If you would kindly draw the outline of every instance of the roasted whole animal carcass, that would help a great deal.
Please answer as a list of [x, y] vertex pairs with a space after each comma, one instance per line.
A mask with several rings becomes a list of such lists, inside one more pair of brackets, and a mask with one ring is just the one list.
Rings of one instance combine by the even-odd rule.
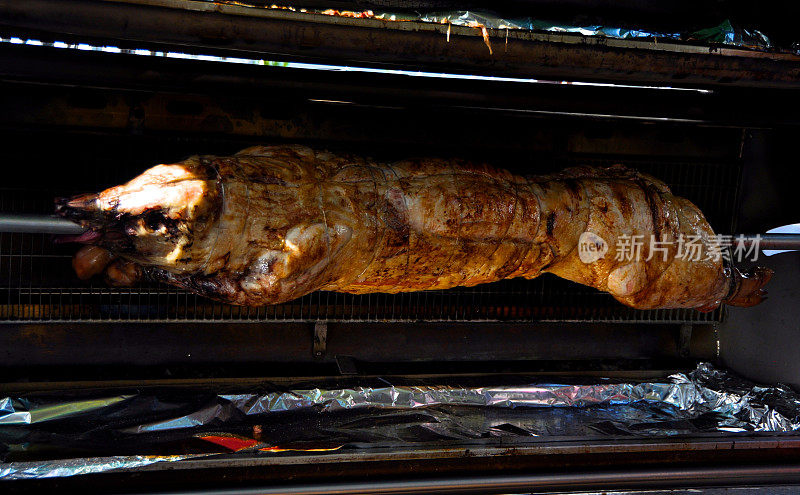
[[[679, 255], [680, 239], [693, 237], [704, 253], [712, 251], [713, 231], [698, 208], [686, 199], [674, 196], [662, 181], [620, 166], [605, 168], [577, 167], [552, 175], [526, 178], [485, 166], [455, 160], [417, 159], [385, 164], [361, 157], [315, 150], [307, 147], [282, 145], [249, 148], [231, 157], [196, 156], [179, 163], [155, 166], [126, 184], [92, 194], [57, 200], [57, 213], [92, 230], [76, 239], [87, 244], [75, 256], [73, 265], [82, 279], [104, 271], [111, 284], [129, 285], [143, 278], [165, 282], [222, 302], [253, 306], [285, 302], [319, 289], [352, 293], [417, 291], [475, 285], [515, 277], [534, 278], [546, 272], [608, 292], [625, 305], [637, 308], [694, 308], [708, 311], [724, 303], [742, 306], [759, 304], [771, 271], [759, 268], [745, 274], [724, 265], [722, 258], [704, 255], [695, 260]], [[642, 239], [641, 253], [623, 253], [620, 239]], [[582, 251], [588, 238], [591, 257]]]

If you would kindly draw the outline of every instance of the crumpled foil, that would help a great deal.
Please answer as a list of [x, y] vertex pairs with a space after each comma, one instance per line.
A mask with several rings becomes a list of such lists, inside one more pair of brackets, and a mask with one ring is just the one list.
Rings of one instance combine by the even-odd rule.
[[[426, 383], [361, 385], [337, 388], [297, 388], [260, 392], [219, 393], [192, 390], [75, 397], [75, 392], [0, 399], [0, 457], [0, 479], [64, 476], [138, 467], [155, 462], [176, 462], [191, 456], [227, 453], [226, 445], [258, 446], [257, 453], [265, 455], [282, 450], [323, 450], [396, 446], [440, 441], [473, 442], [544, 441], [555, 438], [598, 438], [657, 437], [768, 432], [796, 432], [800, 427], [800, 396], [784, 385], [761, 387], [703, 362], [695, 370], [648, 382], [620, 382], [600, 378], [591, 383], [576, 383], [566, 379], [556, 383], [532, 383], [516, 376], [517, 383], [486, 386], [457, 386]], [[51, 459], [59, 449], [84, 453], [80, 458]], [[47, 451], [48, 459], [34, 458]]]
[[7, 480], [35, 479], [61, 477], [95, 473], [118, 469], [130, 469], [145, 466], [159, 462], [171, 462], [198, 457], [203, 455], [173, 455], [171, 456], [125, 456], [90, 458], [83, 458], [27, 462], [15, 462], [0, 464], [0, 479]]
[[693, 33], [687, 38], [690, 40], [697, 40], [710, 43], [715, 43], [760, 49], [768, 49], [773, 47], [772, 43], [766, 35], [760, 31], [752, 29], [737, 28], [732, 25], [730, 20], [725, 19], [720, 25], [710, 28], [700, 30]]
[[757, 49], [768, 49], [773, 46], [768, 37], [758, 30], [749, 30], [734, 26], [728, 18], [716, 26], [689, 33], [673, 32], [660, 32], [615, 26], [590, 25], [578, 26], [531, 18], [503, 18], [492, 14], [472, 11], [455, 11], [451, 12], [431, 13], [420, 14], [416, 20], [424, 22], [445, 23], [468, 26], [482, 26], [495, 29], [517, 29], [563, 33], [574, 33], [586, 36], [597, 36], [620, 39], [668, 39], [720, 44]]
[[[597, 36], [621, 39], [669, 39], [728, 45], [763, 50], [773, 48], [772, 43], [764, 33], [754, 29], [747, 29], [733, 25], [729, 19], [723, 20], [719, 25], [693, 32], [658, 32], [630, 27], [594, 25], [574, 25], [529, 17], [513, 17], [507, 18], [492, 12], [484, 11], [465, 10], [414, 12], [346, 11], [332, 9], [296, 8], [290, 6], [273, 4], [266, 8], [354, 18], [370, 18], [399, 22], [404, 21], [425, 22], [497, 29], [515, 29], [564, 33], [575, 33], [585, 36]], [[231, 0], [224, 2], [213, 0], [217, 3], [230, 3], [243, 6], [264, 8], [264, 6], [239, 0]]]
[[7, 424], [30, 424], [67, 417], [74, 414], [80, 414], [97, 409], [101, 409], [125, 400], [128, 396], [119, 396], [115, 397], [104, 397], [73, 401], [66, 401], [54, 403], [31, 400], [25, 398], [13, 399], [9, 397], [0, 399], [0, 425]]
[[[330, 390], [312, 389], [262, 394], [228, 394], [218, 396], [228, 404], [218, 404], [184, 416], [137, 426], [126, 431], [136, 433], [195, 427], [215, 418], [225, 420], [232, 418], [234, 409], [247, 416], [314, 409], [320, 412], [366, 408], [381, 409], [412, 409], [437, 406], [498, 407], [509, 408], [528, 407], [545, 408], [586, 407], [596, 405], [627, 405], [642, 403], [671, 406], [681, 411], [696, 415], [714, 413], [720, 416], [718, 429], [729, 431], [794, 431], [800, 428], [800, 398], [789, 389], [780, 385], [768, 388], [755, 386], [704, 363], [691, 373], [673, 375], [668, 383], [617, 383], [578, 385], [552, 384], [463, 388], [439, 386], [405, 386], [363, 387]], [[781, 411], [771, 404], [780, 399]]]

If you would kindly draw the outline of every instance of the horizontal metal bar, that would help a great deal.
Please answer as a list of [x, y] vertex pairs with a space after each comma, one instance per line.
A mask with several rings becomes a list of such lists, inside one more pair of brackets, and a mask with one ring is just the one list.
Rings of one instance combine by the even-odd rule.
[[[186, 390], [195, 386], [206, 390], [214, 388], [221, 389], [262, 387], [265, 382], [286, 388], [297, 387], [301, 383], [313, 383], [321, 387], [331, 383], [331, 374], [294, 376], [264, 375], [240, 377], [172, 378], [124, 378], [111, 380], [91, 378], [72, 381], [62, 381], [66, 376], [59, 376], [57, 380], [51, 381], [0, 382], [0, 392], [6, 395], [58, 391], [84, 391], [88, 389], [122, 393], [133, 388], [139, 390], [156, 389], [160, 390], [173, 389]], [[392, 373], [382, 372], [378, 374], [358, 373], [358, 380], [384, 380], [395, 383], [401, 380], [432, 380], [441, 382], [444, 377], [451, 378], [455, 376], [459, 380], [479, 378], [484, 379], [498, 379], [519, 376], [520, 370], [508, 370], [476, 372], [469, 369], [451, 369], [439, 373], [432, 371], [425, 373], [402, 373], [396, 370]], [[572, 369], [567, 373], [571, 377], [580, 377], [644, 381], [653, 381], [688, 370], [678, 366], [640, 370], [620, 370], [605, 366], [600, 368]], [[791, 443], [788, 438], [757, 437], [752, 439], [762, 448], [791, 447], [800, 449], [800, 438], [795, 437]], [[692, 450], [725, 448], [729, 449], [746, 447], [742, 437], [737, 436], [719, 447], [723, 439], [718, 439], [709, 447], [697, 442], [690, 444]], [[526, 368], [523, 375], [549, 381], [553, 376], [561, 380], [565, 375], [564, 371], [545, 371]], [[280, 464], [293, 462], [289, 457], [270, 461]], [[576, 451], [586, 446], [586, 442], [581, 442], [578, 446], [571, 447]], [[389, 456], [377, 460], [385, 460], [398, 452], [393, 448]], [[566, 448], [564, 443], [559, 441], [558, 448]], [[303, 454], [303, 458], [307, 458], [308, 454]], [[432, 457], [424, 453], [425, 458]], [[449, 454], [453, 449], [446, 449]]]
[[[800, 234], [762, 234], [760, 235], [746, 235], [742, 237], [743, 243], [747, 248], [755, 244], [761, 250], [770, 250], [795, 249], [800, 250]], [[737, 236], [734, 242], [738, 242], [739, 237]]]
[[[424, 68], [431, 70], [577, 81], [618, 82], [672, 86], [698, 86], [797, 87], [800, 77], [800, 58], [793, 54], [752, 51], [737, 48], [692, 46], [666, 42], [620, 40], [517, 30], [489, 30], [488, 35], [495, 48], [491, 52], [477, 29], [460, 26], [446, 26], [432, 23], [400, 22], [307, 14], [274, 9], [255, 9], [209, 2], [151, 1], [141, 3], [84, 1], [31, 0], [18, 2], [0, 0], [0, 25], [11, 36], [37, 36], [87, 42], [95, 40], [116, 46], [145, 48], [158, 45], [159, 50], [240, 56], [247, 53], [271, 60], [320, 61], [345, 65]], [[452, 36], [446, 37], [447, 29], [452, 29]]]
[[[204, 364], [225, 365], [254, 363], [311, 363], [319, 361], [334, 364], [336, 355], [345, 355], [366, 363], [444, 361], [452, 362], [483, 361], [622, 359], [675, 359], [680, 356], [676, 345], [679, 325], [657, 322], [648, 325], [596, 323], [540, 323], [534, 324], [483, 322], [479, 324], [454, 322], [409, 323], [358, 323], [329, 321], [327, 325], [326, 352], [319, 360], [309, 351], [314, 328], [313, 322], [260, 322], [256, 324], [221, 322], [193, 322], [177, 321], [172, 323], [107, 321], [87, 324], [53, 322], [33, 324], [4, 322], [0, 334], [0, 363], [11, 374], [16, 366], [90, 366], [124, 364], [143, 366], [170, 364]], [[688, 355], [698, 359], [713, 359], [715, 348], [713, 326], [696, 323]], [[380, 334], [381, 345], [363, 345]], [[91, 347], [91, 354], [81, 351]], [[220, 335], [227, 335], [223, 343]]]
[[13, 233], [34, 233], [57, 234], [79, 234], [84, 233], [85, 229], [74, 223], [68, 220], [53, 216], [33, 214], [20, 214], [16, 213], [12, 214], [2, 213], [0, 216], [0, 232]]
[[[585, 454], [619, 455], [633, 453], [643, 455], [667, 452], [693, 454], [725, 451], [732, 452], [763, 452], [782, 448], [786, 452], [800, 449], [800, 441], [797, 437], [743, 436], [727, 436], [723, 432], [691, 438], [630, 438], [608, 439], [585, 438], [577, 440], [553, 440], [526, 438], [505, 441], [499, 446], [491, 440], [474, 441], [467, 445], [448, 445], [373, 447], [358, 451], [348, 450], [315, 454], [306, 452], [269, 458], [255, 454], [240, 454], [237, 458], [195, 459], [181, 462], [181, 469], [223, 468], [262, 468], [303, 464], [333, 464], [345, 462], [406, 462], [418, 460], [430, 461], [465, 457], [482, 458], [567, 455], [579, 456]], [[146, 471], [171, 470], [174, 466], [158, 463], [145, 467]], [[613, 376], [607, 375], [603, 378], [619, 378], [620, 375]], [[385, 375], [381, 375], [383, 379], [391, 379]], [[262, 379], [261, 384], [268, 380]]]
[[[516, 493], [546, 490], [561, 490], [629, 488], [674, 487], [748, 485], [786, 483], [796, 483], [800, 481], [800, 465], [766, 465], [761, 466], [711, 467], [702, 468], [688, 467], [618, 471], [594, 471], [567, 473], [512, 475], [498, 475], [482, 477], [453, 477], [429, 479], [409, 479], [401, 480], [328, 483], [246, 488], [211, 489], [191, 492], [211, 495], [244, 494], [293, 494], [297, 495], [356, 494], [466, 493]], [[188, 492], [161, 492], [175, 494]]]
[[[682, 91], [667, 92], [656, 89], [560, 84], [526, 84], [484, 80], [428, 79], [388, 74], [309, 70], [286, 67], [211, 63], [206, 61], [155, 57], [0, 43], [0, 77], [6, 81], [0, 99], [5, 111], [3, 123], [10, 127], [52, 125], [55, 118], [60, 124], [93, 129], [127, 129], [133, 124], [144, 131], [217, 133], [227, 136], [275, 135], [283, 139], [312, 139], [376, 141], [362, 133], [381, 134], [382, 139], [411, 141], [416, 145], [433, 140], [431, 134], [438, 136], [436, 143], [443, 142], [442, 134], [457, 129], [465, 113], [490, 112], [512, 119], [540, 120], [551, 117], [576, 122], [580, 113], [634, 117], [620, 120], [634, 122], [650, 116], [653, 123], [687, 122], [702, 115], [703, 125], [760, 127], [800, 123], [800, 105], [781, 91], [760, 91], [756, 99], [751, 89], [729, 89], [708, 94]], [[385, 134], [404, 112], [424, 105], [449, 124], [432, 133], [420, 128]], [[473, 145], [502, 142], [504, 147], [553, 146], [546, 138], [529, 138], [535, 130], [525, 123], [526, 139], [507, 137], [516, 126], [507, 121], [502, 139], [496, 138], [491, 129], [468, 141]], [[287, 125], [288, 116], [298, 119], [353, 119], [359, 114], [363, 120], [389, 119], [359, 131], [353, 125], [336, 130], [337, 126]], [[710, 143], [708, 147], [683, 148], [684, 152], [716, 157], [737, 147], [724, 148], [719, 137], [694, 139]], [[172, 112], [172, 101], [189, 102], [201, 113], [177, 117]], [[231, 112], [230, 108], [244, 108], [258, 101], [272, 109], [267, 114]], [[315, 99], [351, 101], [351, 105], [321, 103]], [[616, 142], [622, 148], [633, 136], [620, 134]], [[661, 128], [661, 137], [678, 132], [675, 128]], [[147, 116], [142, 120], [128, 118], [134, 110]], [[86, 88], [76, 101], [74, 86]], [[135, 95], [143, 88], [152, 93], [145, 98]], [[695, 132], [720, 133], [709, 128], [695, 128]], [[702, 187], [720, 189], [720, 184], [706, 184]], [[107, 111], [107, 105], [114, 105], [114, 116]], [[25, 106], [3, 103], [25, 101]], [[648, 154], [657, 155], [660, 149], [654, 148]], [[325, 136], [314, 135], [324, 129]]]

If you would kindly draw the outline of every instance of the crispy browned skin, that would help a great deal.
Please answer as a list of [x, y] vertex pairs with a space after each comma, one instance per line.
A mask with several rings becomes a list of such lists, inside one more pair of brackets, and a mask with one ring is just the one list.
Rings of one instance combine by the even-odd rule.
[[[164, 281], [217, 300], [240, 305], [278, 304], [319, 289], [355, 293], [420, 291], [474, 285], [515, 277], [535, 278], [545, 271], [610, 293], [622, 303], [637, 308], [714, 308], [724, 301], [745, 306], [759, 303], [771, 271], [760, 269], [747, 277], [713, 259], [689, 260], [676, 257], [678, 236], [698, 236], [704, 259], [714, 233], [696, 206], [672, 194], [661, 181], [623, 167], [569, 169], [557, 174], [526, 178], [472, 163], [434, 159], [376, 163], [362, 157], [328, 153], [296, 145], [249, 148], [232, 157], [192, 157], [181, 163], [154, 167], [125, 185], [59, 202], [57, 212], [103, 234], [94, 242], [126, 261], [112, 263], [106, 277], [121, 284], [133, 283], [138, 276]], [[591, 264], [580, 261], [578, 252], [579, 236], [588, 230], [609, 242], [609, 253]], [[616, 240], [622, 235], [643, 235], [642, 258], [617, 261]], [[667, 253], [656, 252], [648, 261], [651, 234], [665, 242]]]

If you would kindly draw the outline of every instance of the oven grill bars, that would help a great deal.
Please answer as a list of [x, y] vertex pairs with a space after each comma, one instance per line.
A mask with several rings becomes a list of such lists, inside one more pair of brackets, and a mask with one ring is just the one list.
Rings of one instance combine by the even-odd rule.
[[[606, 294], [547, 275], [531, 281], [515, 279], [469, 288], [396, 294], [353, 295], [319, 291], [285, 304], [255, 308], [237, 307], [213, 302], [163, 284], [146, 287], [110, 288], [98, 279], [82, 283], [73, 275], [70, 258], [76, 247], [53, 244], [46, 234], [0, 234], [0, 321], [27, 322], [53, 321], [86, 322], [117, 321], [288, 321], [328, 320], [352, 322], [373, 321], [555, 321], [683, 323], [720, 321], [721, 310], [705, 313], [684, 309], [643, 311], [625, 307]], [[617, 159], [575, 156], [559, 164], [563, 167], [579, 164], [605, 165], [620, 162], [665, 180], [676, 194], [689, 198], [698, 205], [718, 232], [730, 232], [740, 166], [732, 163]], [[121, 182], [143, 169], [138, 163], [130, 169], [98, 169], [93, 183], [35, 189], [29, 185], [0, 189], [0, 212], [51, 212], [53, 196], [95, 189], [99, 186]]]

